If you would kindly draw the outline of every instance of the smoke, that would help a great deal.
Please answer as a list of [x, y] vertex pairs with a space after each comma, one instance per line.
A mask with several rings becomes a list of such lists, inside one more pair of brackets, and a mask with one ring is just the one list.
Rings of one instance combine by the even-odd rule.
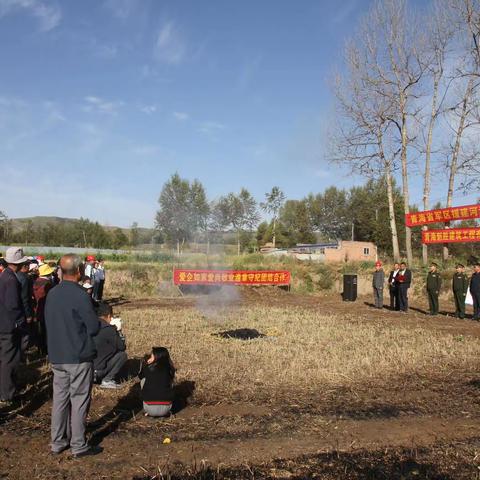
[[228, 285], [224, 285], [214, 290], [207, 290], [207, 293], [196, 298], [196, 307], [203, 315], [208, 320], [213, 323], [221, 324], [225, 322], [225, 318], [232, 306], [239, 303], [241, 299], [241, 292], [237, 286]]

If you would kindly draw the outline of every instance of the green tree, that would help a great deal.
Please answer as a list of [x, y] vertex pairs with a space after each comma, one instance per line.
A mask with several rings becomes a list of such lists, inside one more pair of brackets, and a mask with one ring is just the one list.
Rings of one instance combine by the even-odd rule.
[[265, 194], [265, 202], [260, 203], [260, 207], [266, 212], [272, 215], [272, 221], [273, 225], [272, 234], [272, 241], [274, 249], [276, 245], [276, 225], [279, 213], [285, 201], [285, 196], [278, 186], [274, 186], [271, 191]]
[[349, 208], [348, 193], [344, 190], [337, 189], [333, 186], [328, 188], [322, 193], [316, 195], [310, 194], [306, 199], [308, 210], [313, 228], [320, 232], [325, 240], [347, 239], [351, 237], [352, 213]]
[[241, 247], [241, 241], [240, 237], [241, 233], [247, 231], [251, 232], [257, 224], [260, 218], [258, 213], [256, 201], [246, 189], [243, 187], [238, 195], [231, 193], [220, 198], [216, 203], [213, 210], [214, 220], [219, 229], [229, 229], [236, 232], [237, 242], [237, 254], [240, 255]]
[[288, 238], [288, 246], [293, 246], [299, 243], [316, 243], [316, 237], [314, 233], [309, 213], [307, 201], [304, 199], [302, 200], [287, 200], [281, 210], [279, 219], [284, 231], [283, 236]]
[[130, 245], [134, 247], [138, 245], [139, 243], [140, 237], [139, 233], [138, 224], [137, 222], [133, 222], [130, 229]]
[[128, 238], [125, 234], [121, 228], [117, 228], [112, 232], [111, 237], [112, 235], [111, 245], [113, 249], [118, 249], [127, 245], [128, 243]]
[[160, 194], [159, 200], [160, 208], [157, 212], [156, 217], [156, 226], [163, 234], [168, 242], [177, 245], [177, 251], [180, 255], [181, 247], [191, 237], [193, 229], [190, 200], [191, 200], [189, 180], [182, 179], [176, 172], [164, 185]]
[[11, 223], [8, 217], [5, 212], [1, 211], [0, 212], [0, 240], [4, 243], [8, 243], [9, 241], [10, 234], [11, 228]]
[[190, 187], [190, 201], [192, 222], [194, 233], [198, 233], [203, 235], [207, 244], [207, 254], [209, 249], [209, 233], [211, 209], [205, 190], [200, 181], [194, 180]]

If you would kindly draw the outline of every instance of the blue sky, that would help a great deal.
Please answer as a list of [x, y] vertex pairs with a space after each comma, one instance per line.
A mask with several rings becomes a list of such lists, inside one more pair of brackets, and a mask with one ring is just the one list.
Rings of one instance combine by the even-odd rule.
[[[289, 198], [299, 198], [332, 185], [344, 187], [363, 182], [329, 165], [324, 158], [325, 132], [334, 115], [329, 79], [341, 60], [342, 46], [370, 2], [366, 0], [241, 0], [84, 0], [80, 1], [0, 0], [0, 167], [7, 184], [2, 187], [2, 208], [11, 217], [39, 215], [83, 216], [111, 225], [129, 226], [133, 221], [151, 227], [161, 187], [173, 172], [203, 182], [211, 199], [246, 186], [259, 201], [273, 185], [279, 185]], [[412, 201], [422, 198], [414, 188]]]

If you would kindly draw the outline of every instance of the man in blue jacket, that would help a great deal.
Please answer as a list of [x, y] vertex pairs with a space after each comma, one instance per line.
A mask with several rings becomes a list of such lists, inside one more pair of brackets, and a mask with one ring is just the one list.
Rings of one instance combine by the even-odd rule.
[[99, 322], [89, 296], [78, 282], [83, 277], [83, 265], [79, 256], [72, 254], [61, 257], [60, 264], [62, 275], [62, 282], [51, 290], [46, 298], [45, 315], [49, 360], [52, 364], [53, 378], [53, 394], [51, 428], [51, 450], [56, 455], [70, 447], [75, 458], [101, 453], [102, 448], [88, 445], [85, 434], [87, 416], [90, 404], [93, 379], [93, 363], [96, 353], [93, 337], [99, 331]]
[[5, 259], [7, 266], [0, 276], [0, 402], [7, 403], [12, 402], [15, 392], [14, 372], [20, 362], [20, 337], [19, 328], [23, 327], [26, 321], [25, 314], [21, 298], [21, 286], [15, 274], [28, 259], [23, 253], [22, 249], [18, 247], [12, 247], [6, 250]]

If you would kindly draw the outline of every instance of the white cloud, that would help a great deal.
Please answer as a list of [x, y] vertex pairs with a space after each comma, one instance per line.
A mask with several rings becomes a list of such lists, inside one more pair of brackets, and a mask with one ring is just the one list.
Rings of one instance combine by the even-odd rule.
[[118, 46], [111, 44], [101, 44], [95, 41], [92, 44], [92, 49], [95, 56], [101, 58], [108, 59], [112, 59], [116, 57], [118, 53]]
[[136, 146], [131, 149], [131, 153], [138, 156], [149, 156], [157, 154], [160, 152], [160, 147], [159, 147], [155, 145], [139, 145], [137, 146]]
[[156, 112], [157, 110], [157, 106], [152, 104], [153, 105], [144, 105], [139, 107], [140, 111], [148, 115], [150, 115]]
[[189, 119], [190, 117], [188, 113], [183, 112], [179, 112], [175, 111], [173, 114], [174, 118], [179, 121], [185, 121]]
[[0, 18], [20, 10], [23, 10], [36, 18], [39, 22], [41, 31], [47, 32], [53, 29], [59, 25], [62, 18], [62, 14], [58, 5], [51, 3], [46, 3], [40, 0], [0, 0]]
[[154, 48], [153, 56], [157, 61], [175, 65], [180, 64], [184, 58], [186, 53], [186, 41], [173, 21], [164, 23], [158, 33]]
[[133, 12], [138, 4], [138, 0], [106, 0], [104, 4], [107, 9], [111, 11], [114, 16], [123, 20], [129, 17]]
[[221, 124], [221, 123], [210, 121], [206, 121], [201, 123], [198, 129], [198, 131], [206, 135], [212, 136], [225, 129], [225, 125]]
[[83, 99], [85, 100], [85, 104], [82, 109], [86, 112], [91, 113], [96, 113], [110, 115], [117, 115], [120, 108], [124, 106], [124, 102], [120, 101], [108, 101], [96, 96], [87, 96]]
[[65, 122], [66, 120], [65, 116], [64, 115], [57, 104], [54, 102], [48, 101], [44, 101], [43, 105], [48, 114], [47, 121], [51, 122], [52, 123]]

